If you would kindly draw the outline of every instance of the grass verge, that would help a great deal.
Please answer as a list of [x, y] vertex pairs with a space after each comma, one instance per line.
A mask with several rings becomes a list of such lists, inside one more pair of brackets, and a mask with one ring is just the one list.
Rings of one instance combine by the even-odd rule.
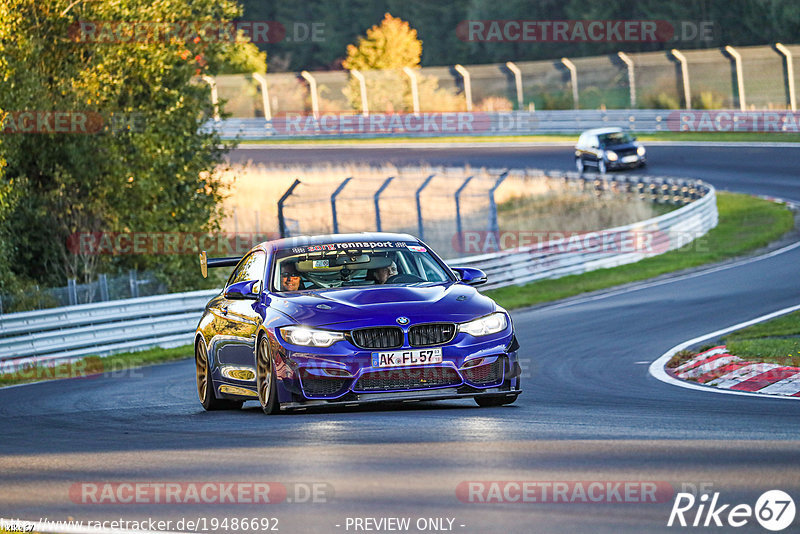
[[718, 192], [718, 204], [719, 220], [718, 226], [705, 235], [682, 248], [626, 265], [550, 280], [544, 280], [520, 286], [512, 286], [485, 292], [508, 310], [565, 298], [589, 292], [650, 278], [672, 272], [732, 258], [760, 248], [777, 239], [793, 227], [793, 214], [787, 207], [746, 195], [722, 192]]
[[[720, 343], [726, 346], [730, 354], [737, 356], [743, 360], [758, 363], [771, 363], [785, 366], [800, 367], [800, 311], [783, 316], [736, 331], [722, 338]], [[716, 345], [706, 345], [696, 350], [684, 350], [675, 354], [665, 366], [671, 369], [677, 367]]]
[[[486, 143], [509, 142], [532, 143], [573, 142], [577, 140], [578, 133], [569, 134], [476, 136], [418, 137], [393, 137], [358, 139], [354, 138], [350, 139], [323, 139], [311, 137], [292, 139], [276, 139], [242, 140], [238, 143], [242, 145], [255, 144], [315, 144], [359, 144], [392, 143], [402, 144], [417, 143]], [[767, 133], [749, 132], [661, 132], [636, 134], [641, 141], [674, 141], [697, 142], [800, 142], [800, 134], [771, 132]]]
[[722, 339], [731, 353], [745, 360], [800, 367], [800, 312], [796, 312], [734, 332]]

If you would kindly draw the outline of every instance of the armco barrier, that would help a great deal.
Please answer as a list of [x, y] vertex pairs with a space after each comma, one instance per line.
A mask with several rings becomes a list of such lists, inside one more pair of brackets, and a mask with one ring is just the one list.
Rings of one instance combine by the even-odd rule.
[[[89, 355], [103, 356], [118, 352], [141, 350], [157, 346], [179, 346], [191, 343], [193, 333], [205, 304], [219, 290], [206, 290], [35, 311], [0, 315], [0, 373], [12, 371], [33, 362], [67, 361]], [[590, 250], [564, 250], [553, 242], [449, 261], [452, 266], [471, 266], [483, 269], [490, 279], [486, 289], [525, 283], [540, 279], [557, 277], [634, 262], [651, 253], [638, 250], [598, 254]], [[709, 185], [693, 179], [692, 189], [700, 198], [664, 215], [630, 225], [602, 231], [607, 235], [624, 235], [631, 232], [646, 232], [654, 237], [651, 244], [659, 253], [677, 248], [706, 233], [717, 224], [716, 191]], [[686, 189], [687, 180], [652, 177], [642, 177], [637, 183], [627, 179], [565, 173], [563, 180], [594, 180], [595, 187], [656, 199], [655, 191], [660, 191], [663, 198], [674, 191], [676, 200], [682, 200], [680, 183]], [[642, 181], [649, 184], [648, 188], [634, 189], [642, 186]]]
[[[522, 284], [545, 278], [556, 278], [603, 268], [608, 268], [638, 261], [653, 254], [647, 250], [621, 251], [615, 254], [600, 254], [583, 246], [570, 253], [568, 244], [550, 242], [496, 253], [451, 260], [452, 266], [475, 267], [487, 272], [489, 282], [481, 288], [489, 289]], [[604, 230], [603, 235], [624, 239], [631, 234], [645, 234], [653, 239], [647, 245], [661, 253], [685, 246], [689, 242], [688, 235], [695, 239], [703, 235], [716, 226], [718, 219], [714, 187], [707, 186], [706, 193], [701, 199], [676, 210], [658, 217], [630, 225]]]
[[458, 137], [563, 133], [577, 134], [587, 129], [605, 127], [617, 127], [642, 133], [696, 131], [748, 131], [765, 120], [765, 113], [769, 113], [777, 131], [798, 132], [798, 126], [793, 116], [785, 117], [786, 112], [759, 112], [683, 110], [634, 110], [562, 110], [491, 112], [437, 112], [381, 114], [373, 113], [368, 116], [344, 113], [322, 114], [317, 120], [311, 115], [274, 118], [270, 120], [259, 118], [233, 118], [207, 123], [206, 128], [216, 129], [224, 139], [258, 140], [310, 138], [331, 139], [351, 139], [409, 137], [430, 137], [453, 136]]

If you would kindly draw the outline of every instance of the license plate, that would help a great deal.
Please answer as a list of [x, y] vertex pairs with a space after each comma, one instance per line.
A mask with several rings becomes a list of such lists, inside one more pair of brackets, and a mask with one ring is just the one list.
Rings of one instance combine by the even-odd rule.
[[372, 352], [372, 367], [390, 367], [414, 365], [422, 365], [442, 363], [442, 348], [435, 348], [431, 349], [426, 349], [388, 352]]
[[638, 156], [636, 155], [628, 155], [630, 156], [625, 156], [622, 158], [622, 162], [627, 163], [629, 163], [634, 162], [638, 160]]

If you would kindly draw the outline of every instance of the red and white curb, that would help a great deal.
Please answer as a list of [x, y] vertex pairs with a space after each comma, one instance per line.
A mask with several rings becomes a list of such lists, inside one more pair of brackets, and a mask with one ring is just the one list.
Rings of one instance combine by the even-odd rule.
[[686, 341], [672, 348], [650, 364], [648, 371], [655, 378], [669, 384], [685, 388], [725, 394], [764, 397], [789, 400], [800, 400], [800, 368], [761, 363], [748, 362], [728, 353], [724, 346], [715, 347], [698, 355], [691, 360], [674, 369], [667, 370], [665, 366], [675, 354], [690, 347], [711, 339], [715, 339], [731, 332], [799, 310], [800, 305], [796, 305]]
[[667, 373], [679, 379], [692, 380], [700, 384], [739, 391], [756, 392], [763, 394], [800, 397], [800, 367], [783, 366], [776, 364], [749, 362], [727, 352], [726, 346], [719, 346], [701, 353], [674, 369], [666, 369]]

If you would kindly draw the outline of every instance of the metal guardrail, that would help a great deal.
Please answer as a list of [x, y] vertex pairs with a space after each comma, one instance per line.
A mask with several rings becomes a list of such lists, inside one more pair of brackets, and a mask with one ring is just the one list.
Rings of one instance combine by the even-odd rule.
[[[600, 232], [589, 232], [576, 236], [582, 240], [575, 251], [565, 250], [570, 248], [569, 243], [552, 241], [520, 248], [515, 250], [451, 260], [453, 266], [476, 267], [485, 271], [489, 281], [482, 289], [491, 289], [514, 285], [519, 285], [546, 278], [554, 278], [632, 263], [651, 256], [679, 248], [705, 234], [717, 225], [718, 219], [715, 190], [712, 186], [704, 184], [705, 194], [701, 199], [666, 214], [633, 224], [604, 230]], [[632, 250], [604, 254], [594, 250], [604, 240], [621, 249], [620, 243], [625, 240], [632, 240], [646, 238], [647, 246], [629, 246]], [[584, 239], [588, 239], [594, 243], [586, 247]]]
[[224, 139], [256, 140], [309, 138], [348, 139], [407, 137], [522, 135], [557, 133], [579, 133], [586, 129], [604, 127], [618, 127], [644, 133], [668, 131], [681, 131], [681, 110], [562, 110], [495, 112], [463, 112], [375, 114], [364, 116], [346, 113], [324, 114], [317, 120], [311, 115], [275, 118], [268, 120], [260, 118], [233, 118], [207, 123], [206, 128], [216, 129]]
[[[74, 360], [89, 355], [105, 356], [113, 353], [189, 344], [205, 304], [218, 290], [199, 291], [0, 315], [0, 372], [11, 372], [25, 365]], [[548, 242], [532, 246], [452, 260], [452, 266], [475, 266], [487, 272], [490, 282], [482, 288], [490, 289], [572, 274], [634, 262], [649, 255], [675, 249], [704, 234], [717, 224], [715, 189], [701, 181], [639, 176], [635, 182], [623, 176], [616, 178], [588, 174], [564, 173], [562, 179], [589, 182], [595, 190], [608, 190], [655, 200], [669, 198], [677, 202], [689, 202], [681, 208], [655, 218], [629, 225], [600, 232], [604, 235], [622, 239], [631, 232], [648, 232], [650, 250], [621, 251], [617, 253], [599, 254], [590, 247], [572, 251], [563, 249], [563, 243]], [[692, 202], [688, 193], [691, 189], [693, 196], [703, 196]]]
[[38, 362], [65, 361], [91, 355], [103, 356], [119, 352], [142, 350], [156, 346], [167, 347], [184, 345], [190, 342], [200, 314], [210, 298], [217, 294], [218, 290], [199, 291], [155, 296], [0, 315], [0, 371], [13, 371], [34, 359]]

